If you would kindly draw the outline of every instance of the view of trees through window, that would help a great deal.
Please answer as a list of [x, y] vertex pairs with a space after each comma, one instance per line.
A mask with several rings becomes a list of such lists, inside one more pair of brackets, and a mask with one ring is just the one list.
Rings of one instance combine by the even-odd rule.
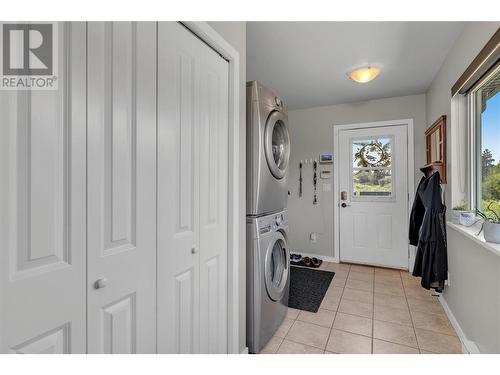
[[492, 217], [492, 213], [488, 211], [488, 206], [500, 215], [500, 91], [500, 75], [498, 74], [493, 78], [492, 83], [498, 82], [494, 85], [490, 84], [486, 86], [486, 90], [480, 90], [477, 94], [482, 96], [480, 100], [481, 104], [481, 127], [480, 131], [481, 147], [481, 179], [479, 188], [480, 194], [480, 202], [478, 202], [478, 208], [488, 216]]
[[378, 138], [380, 139], [361, 140], [353, 141], [352, 145], [353, 159], [353, 194], [356, 196], [390, 196], [392, 192], [391, 138]]

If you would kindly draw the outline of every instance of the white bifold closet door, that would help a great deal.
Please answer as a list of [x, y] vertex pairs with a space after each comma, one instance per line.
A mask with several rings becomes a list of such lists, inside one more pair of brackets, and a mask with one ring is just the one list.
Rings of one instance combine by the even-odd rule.
[[179, 23], [159, 23], [158, 28], [158, 262], [158, 325], [157, 340], [159, 353], [227, 353], [227, 241], [228, 125], [228, 62]]
[[0, 91], [0, 347], [0, 353], [85, 353], [86, 290], [85, 286], [86, 272], [86, 228], [85, 224], [86, 200], [85, 135], [86, 119], [85, 92], [85, 23], [58, 23], [58, 90], [40, 91]]
[[87, 287], [87, 349], [89, 353], [156, 353], [155, 301], [156, 297], [156, 24], [152, 22], [137, 23], [127, 22], [100, 23], [89, 22], [87, 31], [88, 71], [87, 179], [88, 191], [87, 229], [87, 262], [88, 266]]

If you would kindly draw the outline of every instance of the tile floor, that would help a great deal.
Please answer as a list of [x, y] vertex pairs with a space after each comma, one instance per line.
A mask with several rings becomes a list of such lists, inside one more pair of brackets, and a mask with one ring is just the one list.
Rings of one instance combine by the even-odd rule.
[[378, 354], [461, 353], [461, 344], [439, 301], [431, 293], [420, 286], [420, 280], [403, 271], [357, 265], [339, 264], [324, 262], [320, 269], [334, 271], [335, 275], [317, 314], [289, 308], [287, 316], [279, 329], [261, 353], [294, 354], [367, 354], [371, 353]]

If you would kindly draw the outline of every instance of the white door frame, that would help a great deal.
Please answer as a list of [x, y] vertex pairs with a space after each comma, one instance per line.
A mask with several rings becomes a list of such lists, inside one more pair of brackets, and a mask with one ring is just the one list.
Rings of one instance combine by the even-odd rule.
[[240, 210], [239, 200], [240, 194], [239, 174], [240, 164], [239, 146], [240, 109], [239, 96], [240, 90], [239, 53], [211, 27], [205, 22], [183, 22], [181, 23], [229, 62], [229, 81], [228, 156], [228, 218], [227, 243], [228, 291], [228, 325], [227, 329], [228, 353], [240, 354], [239, 343], [239, 316], [240, 312], [239, 299], [240, 295], [239, 274], [239, 244], [240, 238], [239, 217], [245, 213]]
[[[340, 189], [339, 184], [340, 182], [338, 173], [339, 167], [338, 156], [339, 158], [339, 134], [341, 130], [348, 130], [381, 127], [403, 125], [407, 125], [408, 156], [407, 154], [408, 170], [407, 176], [408, 180], [408, 208], [407, 223], [408, 223], [414, 196], [414, 142], [414, 138], [413, 119], [403, 119], [399, 120], [381, 121], [374, 122], [337, 125], [333, 125], [333, 158], [334, 164], [333, 168], [334, 172], [334, 194], [333, 199], [334, 221], [334, 255], [333, 260], [338, 263], [340, 262], [340, 222], [340, 209], [339, 196]], [[411, 271], [413, 264], [414, 250], [413, 246], [408, 245], [408, 267]]]

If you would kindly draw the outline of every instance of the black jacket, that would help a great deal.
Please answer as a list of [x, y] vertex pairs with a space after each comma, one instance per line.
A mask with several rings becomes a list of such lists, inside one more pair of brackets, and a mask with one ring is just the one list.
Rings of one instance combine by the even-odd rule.
[[409, 241], [412, 245], [417, 246], [417, 252], [412, 275], [422, 277], [421, 286], [427, 289], [434, 288], [440, 291], [444, 288], [444, 282], [447, 278], [448, 267], [447, 264], [447, 248], [445, 222], [445, 214], [446, 208], [441, 199], [441, 193], [439, 173], [436, 172], [429, 177], [423, 177], [419, 184], [411, 212], [410, 219]]

